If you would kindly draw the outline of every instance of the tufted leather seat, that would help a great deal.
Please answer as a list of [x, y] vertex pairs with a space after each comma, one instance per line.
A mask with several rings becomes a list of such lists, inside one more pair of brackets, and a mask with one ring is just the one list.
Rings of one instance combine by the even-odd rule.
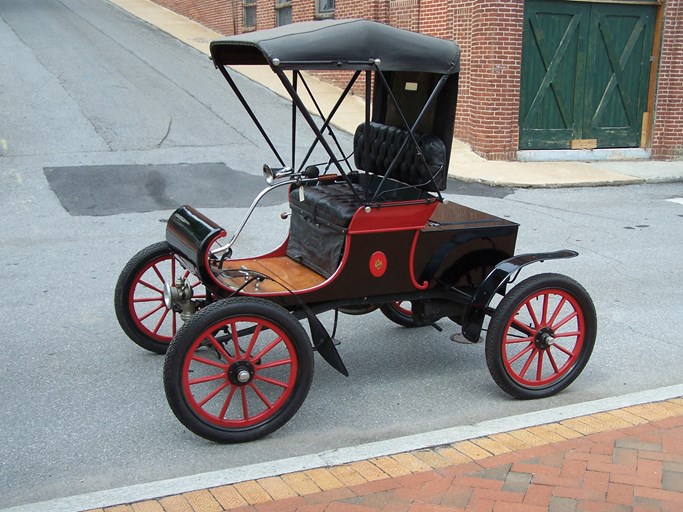
[[[303, 186], [303, 201], [299, 187], [292, 187], [289, 200], [292, 211], [289, 240], [285, 254], [325, 277], [331, 276], [337, 268], [344, 249], [345, 234], [355, 213], [362, 206], [345, 181]], [[365, 125], [360, 125], [356, 132], [354, 140], [355, 161], [356, 167], [378, 175], [385, 174], [408, 135], [407, 131], [392, 126], [370, 123], [368, 131], [370, 135], [370, 152], [366, 170], [364, 161]], [[430, 179], [429, 171], [419, 157], [413, 143], [409, 142], [403, 151], [390, 177], [395, 180], [412, 185], [426, 191], [436, 190]], [[426, 161], [434, 173], [444, 164], [445, 152], [444, 143], [434, 135], [415, 135]], [[435, 181], [439, 187], [445, 186], [445, 177], [442, 172]], [[353, 185], [360, 197], [364, 197], [366, 191], [359, 185]]]
[[293, 187], [290, 193], [290, 205], [292, 212], [290, 227], [290, 235], [286, 252], [288, 256], [325, 277], [332, 275], [337, 267], [343, 251], [345, 234], [353, 216], [361, 205], [345, 181], [314, 186], [304, 186], [303, 202], [298, 188]]
[[[375, 174], [384, 175], [409, 135], [407, 131], [397, 127], [374, 123], [369, 124], [368, 131], [370, 140], [368, 162], [365, 161], [365, 125], [363, 122], [356, 130], [354, 137], [354, 157], [356, 167]], [[423, 164], [413, 143], [410, 140], [401, 154], [397, 163], [390, 176], [391, 178], [414, 186], [424, 190], [435, 191], [434, 185], [431, 181], [428, 169]], [[435, 135], [420, 135], [416, 134], [415, 137], [426, 161], [433, 174], [437, 173], [444, 164], [446, 150], [443, 141]], [[446, 173], [442, 172], [434, 178], [439, 189], [445, 188]]]
[[[300, 203], [298, 189], [293, 189], [290, 194], [290, 204], [292, 208], [304, 212], [320, 223], [330, 224], [344, 228], [348, 227], [353, 216], [361, 205], [350, 189], [348, 184], [343, 182], [304, 187], [304, 201]], [[361, 187], [354, 185], [355, 190], [361, 195]]]

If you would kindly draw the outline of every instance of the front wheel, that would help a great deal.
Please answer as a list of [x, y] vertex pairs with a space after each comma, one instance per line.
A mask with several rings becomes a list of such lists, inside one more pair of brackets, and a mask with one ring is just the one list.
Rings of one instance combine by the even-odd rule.
[[485, 350], [488, 368], [495, 382], [505, 391], [514, 397], [524, 399], [541, 398], [553, 395], [564, 389], [579, 376], [589, 359], [595, 342], [597, 323], [594, 305], [586, 290], [578, 283], [569, 277], [557, 274], [540, 274], [526, 279], [512, 289], [502, 300], [492, 316], [487, 333]]
[[164, 241], [147, 247], [136, 254], [123, 269], [116, 284], [114, 305], [117, 318], [124, 332], [138, 345], [150, 351], [161, 354], [165, 353], [180, 324], [180, 313], [166, 306], [164, 300], [164, 285], [175, 285], [177, 278], [185, 279], [193, 291], [193, 298], [197, 300], [206, 299], [206, 292], [201, 282], [177, 262], [168, 243]]
[[226, 299], [211, 304], [194, 315], [179, 331], [170, 345], [164, 364], [164, 384], [167, 400], [176, 417], [192, 432], [209, 440], [226, 443], [246, 442], [266, 436], [284, 425], [300, 408], [309, 390], [313, 375], [313, 351], [307, 334], [299, 322], [285, 309], [266, 300], [242, 297]]

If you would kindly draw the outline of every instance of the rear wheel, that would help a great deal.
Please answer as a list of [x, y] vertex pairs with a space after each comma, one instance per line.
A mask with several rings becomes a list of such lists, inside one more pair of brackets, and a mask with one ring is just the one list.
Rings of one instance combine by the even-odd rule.
[[416, 320], [412, 309], [412, 301], [394, 301], [396, 302], [385, 303], [380, 306], [380, 310], [388, 319], [397, 324], [406, 327], [416, 327], [424, 325]]
[[164, 285], [174, 285], [178, 277], [187, 280], [188, 284], [193, 290], [193, 298], [201, 300], [206, 298], [206, 291], [200, 281], [177, 262], [167, 242], [163, 241], [147, 247], [136, 254], [126, 265], [119, 276], [115, 290], [115, 309], [118, 321], [125, 333], [138, 345], [150, 351], [162, 354], [166, 352], [168, 345], [175, 334], [180, 324], [180, 313], [166, 306], [164, 300]]
[[583, 287], [571, 278], [557, 274], [542, 274], [526, 279], [512, 289], [501, 301], [491, 318], [486, 339], [486, 359], [491, 374], [497, 384], [505, 391], [514, 397], [526, 399], [547, 397], [557, 393], [565, 388], [578, 377], [589, 360], [595, 341], [597, 326], [595, 309], [590, 297]]
[[200, 436], [218, 442], [231, 443], [251, 441], [268, 435], [284, 425], [299, 409], [309, 390], [313, 375], [313, 351], [307, 334], [301, 325], [288, 311], [277, 305], [261, 299], [247, 298], [233, 298], [215, 302], [194, 315], [178, 332], [170, 346], [164, 364], [164, 383], [167, 400], [176, 417], [190, 430]]

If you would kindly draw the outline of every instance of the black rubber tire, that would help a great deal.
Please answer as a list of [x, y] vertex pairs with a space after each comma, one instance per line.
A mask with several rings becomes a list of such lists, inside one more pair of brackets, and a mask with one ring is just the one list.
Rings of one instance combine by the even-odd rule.
[[[173, 261], [174, 257], [171, 249], [167, 242], [163, 241], [151, 245], [141, 250], [126, 264], [119, 277], [116, 285], [114, 297], [114, 307], [119, 324], [131, 340], [144, 349], [160, 354], [166, 353], [169, 344], [180, 322], [179, 314], [168, 309], [163, 302], [163, 294], [143, 286], [154, 298], [148, 299], [159, 309], [148, 319], [140, 319], [145, 315], [135, 309], [135, 294], [141, 278], [156, 265], [161, 265], [161, 270], [157, 269], [165, 280], [171, 280], [176, 276], [172, 275], [171, 268], [181, 270], [179, 263]], [[163, 290], [163, 283], [156, 274], [149, 278], [156, 290]], [[161, 322], [157, 328], [156, 322], [161, 319]], [[205, 294], [202, 287], [197, 290]], [[159, 332], [162, 327], [164, 332]], [[194, 278], [195, 283], [199, 280]]]
[[348, 315], [354, 316], [358, 316], [368, 314], [376, 310], [379, 306], [372, 304], [368, 304], [370, 305], [352, 306], [342, 307], [338, 308], [338, 312]]
[[[477, 289], [495, 266], [508, 257], [505, 253], [492, 249], [480, 250], [469, 253], [462, 257], [450, 268], [441, 276], [440, 281], [448, 284], [471, 296], [473, 296]], [[462, 325], [463, 317], [467, 310], [467, 306], [463, 304], [454, 304], [453, 308], [455, 312], [447, 317], [457, 325]]]
[[[300, 408], [311, 386], [314, 369], [313, 350], [307, 333], [297, 319], [282, 307], [266, 300], [246, 297], [236, 297], [214, 302], [197, 313], [179, 329], [168, 350], [164, 364], [164, 384], [167, 400], [174, 414], [189, 430], [202, 437], [219, 443], [236, 443], [252, 441], [267, 436], [287, 423]], [[218, 334], [226, 324], [239, 331], [244, 328], [237, 327], [237, 321], [260, 326], [256, 334], [252, 331], [244, 333], [244, 342], [226, 334], [222, 354], [216, 345]], [[266, 385], [277, 379], [267, 374], [277, 365], [277, 371], [288, 372], [280, 395], [267, 402], [256, 393], [278, 393], [279, 385], [269, 389]], [[252, 375], [251, 380], [241, 384], [235, 381], [235, 373], [241, 368], [248, 368]], [[253, 402], [265, 408], [251, 417], [244, 411], [253, 412]], [[279, 357], [283, 351], [285, 356], [274, 364], [268, 357]], [[199, 376], [202, 371], [209, 372], [208, 381]], [[275, 348], [265, 350], [259, 348], [261, 343]], [[210, 355], [201, 355], [208, 348], [214, 348]], [[232, 357], [229, 351], [239, 352], [240, 357]], [[193, 386], [202, 387], [203, 391], [193, 392]], [[247, 403], [247, 395], [252, 398], [251, 404]], [[209, 364], [208, 356], [216, 357]], [[236, 396], [237, 406], [231, 403]], [[279, 350], [278, 355], [270, 353]], [[263, 335], [266, 340], [258, 340]]]
[[[384, 303], [379, 307], [384, 316], [393, 322], [404, 327], [410, 328], [423, 326], [424, 323], [417, 322], [411, 311], [409, 315], [407, 308], [400, 307], [401, 302], [392, 302], [388, 303]], [[411, 303], [411, 310], [412, 308], [412, 301]]]
[[[485, 349], [488, 368], [498, 386], [513, 397], [523, 399], [533, 399], [551, 396], [566, 388], [578, 377], [586, 365], [594, 347], [597, 329], [597, 320], [594, 305], [588, 293], [578, 282], [564, 275], [547, 273], [530, 277], [521, 282], [506, 294], [492, 316], [489, 324]], [[524, 328], [525, 332], [511, 324], [518, 321]], [[530, 369], [535, 369], [537, 374], [528, 377]], [[519, 362], [524, 362], [519, 370], [514, 367]], [[574, 344], [570, 350], [566, 346], [574, 340]]]

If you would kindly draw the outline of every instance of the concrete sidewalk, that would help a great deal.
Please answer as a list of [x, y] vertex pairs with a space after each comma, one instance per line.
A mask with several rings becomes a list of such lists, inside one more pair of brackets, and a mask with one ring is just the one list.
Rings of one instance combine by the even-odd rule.
[[9, 508], [2, 512], [281, 512], [294, 511], [359, 512], [452, 512], [457, 511], [518, 512], [626, 512], [651, 511], [678, 512], [683, 509], [683, 384], [466, 425], [325, 452], [95, 492]]
[[458, 511], [497, 512], [665, 511], [676, 512], [683, 510], [683, 397], [669, 400], [632, 406], [428, 448], [375, 457], [340, 465], [335, 465], [276, 475], [104, 508], [92, 509], [91, 512], [207, 512], [211, 511], [258, 512], [377, 512], [454, 512]]
[[[596, 161], [488, 161], [478, 156], [464, 143], [454, 139], [451, 157], [449, 176], [463, 181], [515, 187], [557, 187], [635, 184], [639, 183], [683, 181], [683, 161], [647, 161], [647, 152], [643, 150], [599, 150], [579, 152], [524, 152], [524, 159], [543, 159], [554, 160], [571, 156]], [[147, 0], [109, 0], [121, 8], [202, 52], [208, 55], [209, 42], [224, 36]], [[333, 123], [336, 127], [352, 133], [364, 118], [364, 102], [355, 95], [345, 100]], [[238, 72], [283, 96], [288, 97], [278, 79], [267, 66], [240, 66], [233, 68]], [[339, 89], [307, 74], [306, 79], [323, 111], [328, 113], [341, 93]]]

